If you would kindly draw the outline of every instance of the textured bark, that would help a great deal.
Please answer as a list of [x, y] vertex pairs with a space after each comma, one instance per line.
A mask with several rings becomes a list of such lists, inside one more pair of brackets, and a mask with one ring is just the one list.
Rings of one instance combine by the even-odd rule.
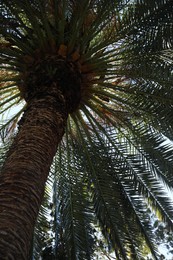
[[62, 96], [58, 92], [56, 96], [51, 93], [47, 93], [46, 95], [37, 95], [30, 103], [22, 119], [19, 131], [8, 154], [7, 159], [0, 176], [0, 259], [13, 259], [17, 260], [28, 259], [28, 256], [35, 223], [43, 196], [45, 184], [53, 158], [56, 152], [58, 144], [63, 136], [67, 117], [65, 102]]

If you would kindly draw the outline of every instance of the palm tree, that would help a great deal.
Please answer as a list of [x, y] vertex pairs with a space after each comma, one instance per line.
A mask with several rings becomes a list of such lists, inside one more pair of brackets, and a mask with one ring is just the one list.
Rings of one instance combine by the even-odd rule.
[[94, 249], [90, 246], [96, 242], [93, 236], [95, 226], [99, 225], [110, 246], [114, 249], [117, 259], [141, 259], [143, 251], [142, 243], [145, 241], [154, 258], [159, 259], [156, 244], [148, 219], [146, 208], [150, 207], [172, 226], [173, 209], [164, 187], [172, 187], [172, 146], [164, 142], [173, 138], [173, 129], [172, 46], [173, 42], [172, 29], [173, 8], [170, 0], [140, 0], [129, 1], [105, 0], [48, 0], [2, 0], [0, 5], [1, 9], [0, 27], [1, 69], [1, 113], [5, 113], [16, 104], [24, 104], [19, 112], [1, 125], [2, 138], [8, 138], [18, 122], [18, 131], [6, 156], [0, 177], [0, 259], [28, 259], [30, 252], [34, 228], [44, 193], [45, 185], [54, 156], [58, 152], [51, 170], [54, 190], [54, 206], [56, 245], [56, 257], [63, 257], [69, 259], [90, 259]]

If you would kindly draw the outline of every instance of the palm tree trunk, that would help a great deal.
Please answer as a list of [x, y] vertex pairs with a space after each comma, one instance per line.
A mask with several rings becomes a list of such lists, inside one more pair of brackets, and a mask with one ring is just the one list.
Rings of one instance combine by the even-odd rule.
[[8, 153], [7, 158], [0, 176], [0, 259], [11, 259], [20, 260], [28, 258], [34, 227], [36, 220], [43, 196], [45, 184], [53, 158], [56, 152], [59, 143], [63, 136], [67, 118], [67, 114], [65, 102], [63, 96], [59, 93], [48, 92], [44, 95], [40, 93], [30, 101], [21, 121], [20, 129]]

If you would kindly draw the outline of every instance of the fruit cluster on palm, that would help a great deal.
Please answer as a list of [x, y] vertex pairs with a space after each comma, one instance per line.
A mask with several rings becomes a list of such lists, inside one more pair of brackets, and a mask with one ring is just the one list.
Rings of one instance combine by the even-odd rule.
[[[38, 231], [40, 221], [36, 222], [49, 172], [49, 185], [52, 185], [53, 206], [51, 210], [54, 217], [54, 259], [91, 259], [96, 247], [95, 230], [102, 232], [109, 246], [115, 253], [116, 259], [142, 259], [145, 245], [155, 259], [159, 259], [156, 240], [150, 225], [147, 208], [155, 212], [172, 227], [173, 211], [172, 203], [166, 192], [166, 188], [171, 188], [173, 179], [172, 173], [173, 159], [172, 153], [173, 149], [169, 141], [173, 139], [173, 53], [172, 49], [173, 39], [173, 9], [171, 0], [136, 0], [132, 1], [104, 0], [48, 0], [2, 0], [0, 5], [1, 11], [0, 23], [1, 77], [0, 93], [1, 97], [1, 113], [4, 114], [16, 104], [23, 104], [21, 110], [1, 125], [1, 135], [6, 141], [18, 123], [17, 133], [5, 159], [0, 177], [0, 257], [6, 259], [27, 259], [31, 253], [32, 241], [36, 241], [33, 252], [37, 253], [39, 234], [33, 239], [34, 225]], [[42, 207], [41, 212], [45, 212]]]

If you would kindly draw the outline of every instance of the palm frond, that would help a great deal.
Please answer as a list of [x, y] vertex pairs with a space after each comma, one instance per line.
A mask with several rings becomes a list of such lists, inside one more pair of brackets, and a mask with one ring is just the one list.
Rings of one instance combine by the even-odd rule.
[[55, 238], [57, 242], [56, 247], [56, 257], [63, 257], [66, 259], [91, 259], [90, 256], [92, 252], [94, 244], [93, 243], [93, 239], [91, 234], [92, 228], [91, 223], [92, 225], [93, 218], [91, 210], [91, 207], [88, 195], [86, 177], [82, 173], [79, 165], [76, 164], [76, 158], [74, 157], [72, 148], [68, 144], [65, 151], [59, 151], [59, 158], [60, 162], [54, 161], [55, 168], [53, 170], [55, 171], [54, 176], [54, 187], [55, 195], [54, 193], [55, 207]]
[[51, 248], [52, 252], [52, 256], [53, 255], [53, 251], [54, 243], [53, 245], [54, 240], [53, 227], [51, 216], [52, 204], [51, 200], [52, 194], [51, 190], [52, 186], [51, 179], [50, 177], [46, 185], [44, 197], [39, 213], [35, 227], [35, 229], [31, 248], [30, 257], [32, 259], [39, 259], [40, 256], [44, 257], [48, 249]]

